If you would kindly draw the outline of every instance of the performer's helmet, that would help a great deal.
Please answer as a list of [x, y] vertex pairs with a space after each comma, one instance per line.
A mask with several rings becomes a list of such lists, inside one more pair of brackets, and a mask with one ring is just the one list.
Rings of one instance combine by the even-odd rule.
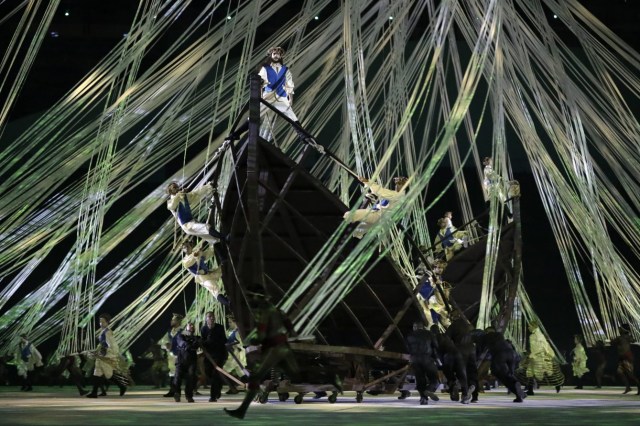
[[106, 313], [101, 313], [98, 318], [106, 319], [104, 320], [108, 323], [110, 323], [112, 318], [110, 314]]
[[271, 53], [278, 52], [282, 58], [283, 57], [285, 56], [285, 50], [281, 47], [277, 46], [270, 48], [267, 52], [267, 56], [271, 56], [273, 54]]
[[183, 320], [184, 316], [178, 313], [173, 313], [172, 318], [172, 320], [177, 320], [175, 321], [181, 322]]

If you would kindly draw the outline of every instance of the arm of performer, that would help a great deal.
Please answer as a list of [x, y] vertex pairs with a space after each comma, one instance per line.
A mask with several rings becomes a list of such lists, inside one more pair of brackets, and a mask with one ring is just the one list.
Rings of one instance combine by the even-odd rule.
[[389, 200], [391, 202], [396, 201], [401, 198], [405, 194], [389, 189], [387, 189], [376, 183], [370, 181], [366, 178], [360, 177], [359, 180], [364, 183], [365, 187], [370, 188], [371, 192], [377, 196], [377, 197]]
[[213, 186], [209, 183], [206, 184], [201, 186], [202, 187], [197, 188], [186, 194], [187, 198], [188, 196], [189, 203], [194, 205], [200, 202], [204, 197], [210, 197], [213, 193]]
[[293, 101], [294, 87], [294, 85], [292, 75], [289, 69], [287, 69], [287, 71], [285, 75], [285, 80], [284, 89], [288, 96], [289, 102], [292, 106]]

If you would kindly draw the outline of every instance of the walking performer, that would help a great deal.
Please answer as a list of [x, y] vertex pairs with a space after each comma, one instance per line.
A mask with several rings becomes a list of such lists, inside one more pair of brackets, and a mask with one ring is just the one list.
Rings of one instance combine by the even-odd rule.
[[178, 352], [177, 339], [177, 335], [182, 332], [181, 323], [184, 317], [180, 314], [174, 313], [171, 320], [170, 325], [171, 327], [160, 342], [162, 348], [166, 351], [167, 357], [167, 365], [169, 374], [170, 386], [170, 390], [162, 397], [174, 397], [175, 393], [175, 385], [174, 381], [176, 370], [176, 363]]
[[99, 387], [106, 386], [107, 380], [111, 380], [116, 383], [120, 391], [120, 396], [124, 395], [127, 389], [126, 384], [126, 376], [122, 373], [126, 370], [126, 365], [122, 365], [124, 361], [120, 355], [117, 343], [109, 326], [112, 317], [108, 313], [104, 313], [99, 316], [99, 320], [101, 331], [99, 338], [99, 345], [95, 352], [95, 365], [93, 375], [93, 390], [86, 396], [89, 398], [98, 398], [97, 392]]
[[372, 194], [379, 199], [372, 207], [353, 211], [346, 212], [343, 217], [349, 223], [359, 222], [359, 224], [353, 233], [353, 237], [361, 239], [370, 228], [381, 219], [383, 212], [388, 210], [405, 195], [406, 187], [408, 181], [407, 177], [399, 176], [394, 178], [395, 190], [387, 189], [376, 183], [370, 182], [367, 178], [359, 177], [359, 179], [365, 186], [369, 188]]
[[293, 325], [283, 312], [271, 303], [268, 299], [261, 295], [253, 294], [259, 307], [256, 317], [256, 337], [250, 341], [251, 345], [261, 345], [261, 361], [251, 375], [249, 381], [248, 390], [240, 407], [234, 410], [223, 409], [230, 416], [243, 419], [250, 404], [257, 395], [260, 389], [260, 384], [264, 377], [275, 367], [281, 367], [289, 377], [296, 374], [299, 370], [297, 362], [288, 343], [288, 333], [294, 334]]
[[623, 393], [625, 394], [631, 391], [630, 382], [637, 386], [638, 390], [637, 394], [640, 395], [640, 383], [634, 373], [634, 357], [631, 348], [631, 344], [633, 341], [629, 324], [623, 324], [619, 327], [620, 335], [611, 341], [611, 345], [616, 347], [618, 356], [618, 362], [617, 373], [622, 379], [625, 386], [625, 390]]
[[438, 386], [438, 371], [436, 363], [438, 356], [438, 348], [436, 338], [429, 330], [425, 329], [425, 324], [420, 321], [413, 323], [413, 329], [406, 339], [410, 355], [411, 365], [415, 375], [416, 381], [416, 388], [420, 395], [420, 405], [428, 405], [428, 398], [438, 402], [439, 398], [435, 393]]
[[[237, 324], [233, 316], [230, 315], [227, 317], [228, 323], [226, 348], [230, 355], [223, 367], [225, 370], [241, 379], [248, 379], [247, 372], [245, 368], [247, 363], [245, 350], [243, 347], [241, 337], [239, 333]], [[237, 386], [233, 381], [229, 381], [229, 389], [225, 394], [234, 394], [239, 393]]]
[[576, 379], [576, 385], [575, 389], [583, 389], [582, 378], [589, 370], [587, 367], [587, 356], [583, 344], [581, 335], [575, 335], [574, 340], [575, 346], [572, 352], [573, 353], [572, 368], [573, 375]]
[[201, 250], [197, 245], [194, 249], [193, 242], [186, 241], [182, 244], [184, 255], [182, 262], [183, 266], [194, 276], [195, 282], [208, 290], [214, 297], [219, 302], [224, 305], [229, 306], [229, 301], [224, 295], [220, 294], [221, 287], [220, 285], [221, 271], [220, 267], [214, 268], [209, 267], [209, 261], [214, 257], [214, 250], [210, 244], [207, 249]]
[[[224, 379], [221, 374], [216, 368], [216, 366], [221, 367], [225, 364], [228, 356], [226, 345], [227, 339], [223, 325], [215, 322], [215, 315], [212, 311], [205, 314], [205, 325], [202, 326], [201, 331], [202, 347], [205, 352], [204, 371], [210, 386], [210, 395], [209, 402], [215, 402], [221, 398], [221, 391]], [[215, 362], [215, 365], [211, 362]]]
[[195, 325], [192, 323], [187, 323], [184, 331], [176, 335], [177, 356], [175, 364], [176, 366], [176, 371], [174, 379], [174, 398], [175, 402], [180, 402], [182, 381], [185, 380], [185, 395], [187, 402], [192, 403], [194, 402], [193, 396], [196, 382], [197, 360], [197, 351], [202, 346], [202, 342], [195, 334]]
[[488, 327], [482, 335], [477, 335], [478, 352], [481, 353], [487, 351], [491, 361], [491, 372], [516, 398], [512, 401], [515, 403], [521, 403], [526, 397], [518, 380], [515, 376], [518, 360], [518, 355], [511, 343], [504, 338], [503, 334], [497, 331], [492, 327]]
[[20, 334], [19, 353], [19, 358], [21, 362], [18, 363], [18, 375], [23, 377], [23, 384], [21, 390], [24, 391], [32, 391], [32, 377], [36, 367], [43, 367], [42, 356], [36, 347], [28, 339], [26, 334]]
[[528, 326], [530, 331], [529, 342], [529, 352], [523, 366], [526, 372], [527, 386], [527, 395], [534, 395], [534, 381], [548, 384], [555, 386], [556, 392], [559, 392], [564, 380], [559, 364], [555, 358], [554, 352], [539, 326], [536, 322], [531, 322]]

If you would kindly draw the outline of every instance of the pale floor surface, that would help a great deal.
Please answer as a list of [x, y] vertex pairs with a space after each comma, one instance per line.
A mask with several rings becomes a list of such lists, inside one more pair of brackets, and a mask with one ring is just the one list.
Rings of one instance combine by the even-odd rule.
[[222, 407], [237, 408], [244, 394], [225, 396], [217, 403], [209, 403], [206, 395], [195, 396], [196, 403], [176, 403], [171, 399], [162, 397], [164, 391], [141, 386], [132, 389], [123, 397], [116, 396], [118, 390], [111, 388], [110, 396], [96, 399], [81, 398], [73, 388], [38, 387], [32, 392], [20, 392], [16, 388], [0, 387], [0, 424], [13, 425], [188, 425], [225, 425], [229, 424], [292, 425], [385, 425], [396, 424], [415, 425], [440, 423], [450, 425], [492, 425], [496, 424], [517, 425], [600, 425], [604, 424], [625, 425], [640, 424], [640, 396], [633, 394], [621, 395], [622, 388], [588, 389], [581, 390], [565, 389], [558, 394], [552, 389], [541, 389], [521, 404], [516, 404], [503, 388], [480, 394], [480, 403], [466, 405], [448, 400], [448, 395], [442, 394], [439, 402], [430, 402], [428, 406], [419, 406], [417, 395], [401, 401], [396, 398], [398, 394], [373, 396], [365, 394], [363, 403], [355, 402], [355, 392], [346, 392], [332, 405], [325, 399], [313, 401], [312, 394], [306, 395], [302, 404], [295, 404], [292, 398], [285, 402], [279, 402], [274, 392], [266, 404], [252, 403], [246, 418], [242, 420], [227, 417]]

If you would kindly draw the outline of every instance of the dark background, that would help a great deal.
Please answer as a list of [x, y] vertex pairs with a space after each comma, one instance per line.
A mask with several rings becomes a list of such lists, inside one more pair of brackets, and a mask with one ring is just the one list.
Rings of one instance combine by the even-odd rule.
[[[91, 70], [127, 33], [136, 10], [137, 2], [121, 0], [69, 0], [62, 2], [18, 100], [11, 112], [8, 127], [20, 127], [34, 120], [38, 115], [56, 102]], [[557, 345], [565, 350], [572, 346], [572, 334], [580, 331], [568, 284], [552, 233], [543, 210], [529, 167], [523, 156], [515, 155], [516, 161], [514, 165], [515, 177], [521, 183], [525, 283], [535, 308]], [[584, 5], [607, 26], [636, 50], [640, 47], [638, 22], [640, 18], [638, 0], [580, 0]], [[15, 18], [0, 26], [0, 46], [3, 52], [17, 24]], [[429, 223], [434, 223], [444, 210], [455, 210], [455, 199], [446, 199], [434, 211]], [[168, 311], [149, 332], [159, 334], [168, 324], [170, 315]], [[0, 17], [5, 16], [18, 1], [0, 2]], [[275, 29], [280, 22], [272, 21], [261, 27], [258, 37]], [[451, 172], [444, 167], [435, 179], [444, 183], [450, 178]], [[195, 15], [202, 0], [196, 0], [193, 7], [185, 11], [186, 19], [191, 14]], [[172, 170], [162, 167], [157, 176], [158, 182], [166, 178]], [[149, 340], [145, 338], [136, 344], [134, 352], [142, 350]], [[281, 18], [283, 22], [289, 18], [284, 12]], [[118, 308], [114, 305], [109, 308], [116, 313]], [[298, 91], [303, 92], [305, 87], [299, 87]], [[152, 220], [164, 220], [163, 216]]]

